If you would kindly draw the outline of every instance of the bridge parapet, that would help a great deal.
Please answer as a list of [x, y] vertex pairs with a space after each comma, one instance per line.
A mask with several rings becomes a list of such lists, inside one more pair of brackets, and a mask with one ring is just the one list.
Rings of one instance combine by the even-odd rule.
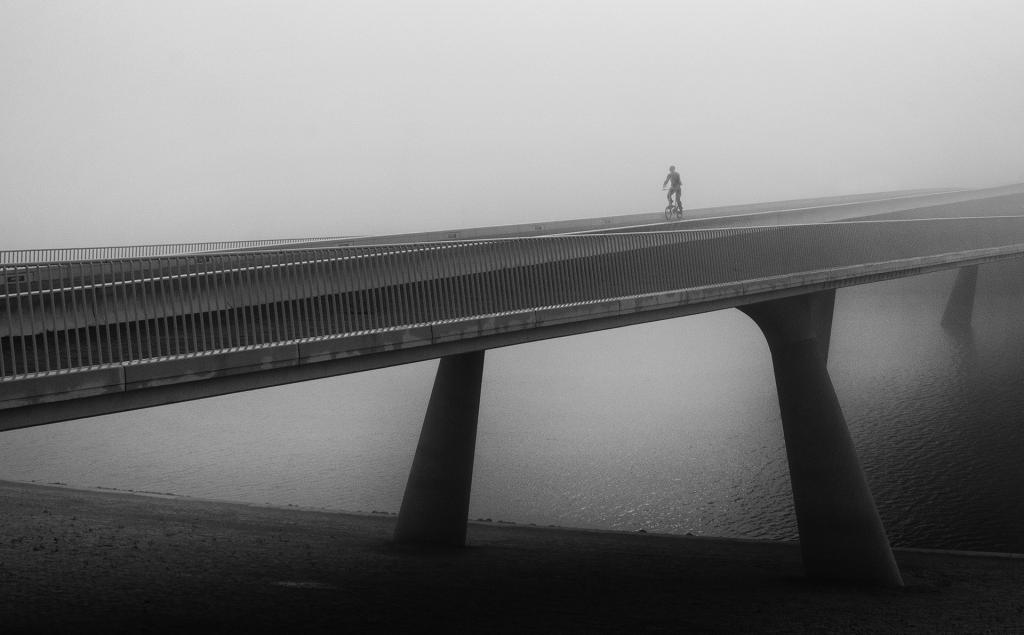
[[281, 247], [289, 245], [312, 245], [345, 240], [349, 237], [322, 237], [318, 238], [270, 239], [231, 241], [203, 242], [94, 247], [78, 247], [8, 250], [0, 251], [0, 265], [43, 263], [66, 261], [132, 258], [141, 258], [246, 249], [265, 249], [269, 247]]

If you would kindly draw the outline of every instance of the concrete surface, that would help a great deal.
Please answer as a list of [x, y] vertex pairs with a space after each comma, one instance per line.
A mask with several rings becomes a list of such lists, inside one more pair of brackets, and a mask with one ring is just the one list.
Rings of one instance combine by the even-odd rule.
[[406, 550], [391, 544], [394, 516], [328, 513], [0, 482], [0, 629], [4, 632], [412, 632], [873, 632], [1022, 632], [1024, 626], [1024, 557], [895, 550], [907, 587], [887, 590], [809, 583], [802, 577], [798, 545], [788, 544], [515, 526], [496, 522], [471, 523], [467, 548], [460, 550]]

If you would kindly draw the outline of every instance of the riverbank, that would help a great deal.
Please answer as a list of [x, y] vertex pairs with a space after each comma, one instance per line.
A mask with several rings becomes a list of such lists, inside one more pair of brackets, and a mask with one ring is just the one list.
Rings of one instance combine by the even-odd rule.
[[319, 512], [7, 482], [0, 482], [0, 613], [5, 631], [67, 632], [100, 629], [108, 632], [217, 631], [388, 631], [444, 629], [449, 632], [622, 632], [649, 631], [796, 632], [810, 630], [837, 632], [1002, 632], [1024, 630], [1024, 557], [899, 550], [896, 555], [908, 585], [904, 590], [878, 590], [807, 583], [802, 577], [797, 545], [790, 544], [471, 523], [468, 548], [455, 551], [409, 551], [390, 544], [395, 517]]

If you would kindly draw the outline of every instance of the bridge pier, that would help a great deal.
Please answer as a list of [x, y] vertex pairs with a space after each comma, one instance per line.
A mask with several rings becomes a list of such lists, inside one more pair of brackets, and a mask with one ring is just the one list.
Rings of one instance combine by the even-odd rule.
[[978, 272], [978, 264], [959, 268], [955, 281], [942, 318], [942, 325], [951, 328], [965, 328], [970, 325], [972, 317], [975, 298]]
[[865, 583], [886, 586], [902, 586], [901, 576], [857, 456], [826, 365], [835, 291], [830, 290], [738, 307], [754, 320], [765, 336], [772, 356], [805, 571], [810, 578]]
[[394, 537], [395, 543], [464, 546], [471, 486], [484, 356], [483, 350], [441, 358], [400, 510]]

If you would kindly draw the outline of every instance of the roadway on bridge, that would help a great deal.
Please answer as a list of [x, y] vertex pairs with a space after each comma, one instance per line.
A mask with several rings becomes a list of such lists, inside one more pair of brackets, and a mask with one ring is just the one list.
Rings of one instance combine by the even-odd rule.
[[746, 226], [784, 222], [826, 222], [853, 217], [861, 217], [920, 208], [963, 199], [956, 196], [968, 190], [933, 189], [888, 192], [791, 200], [762, 203], [687, 209], [682, 221], [667, 221], [661, 212], [499, 226], [431, 231], [414, 233], [356, 237], [307, 243], [298, 242], [281, 247], [291, 249], [342, 246], [532, 237], [608, 231], [645, 231]]

